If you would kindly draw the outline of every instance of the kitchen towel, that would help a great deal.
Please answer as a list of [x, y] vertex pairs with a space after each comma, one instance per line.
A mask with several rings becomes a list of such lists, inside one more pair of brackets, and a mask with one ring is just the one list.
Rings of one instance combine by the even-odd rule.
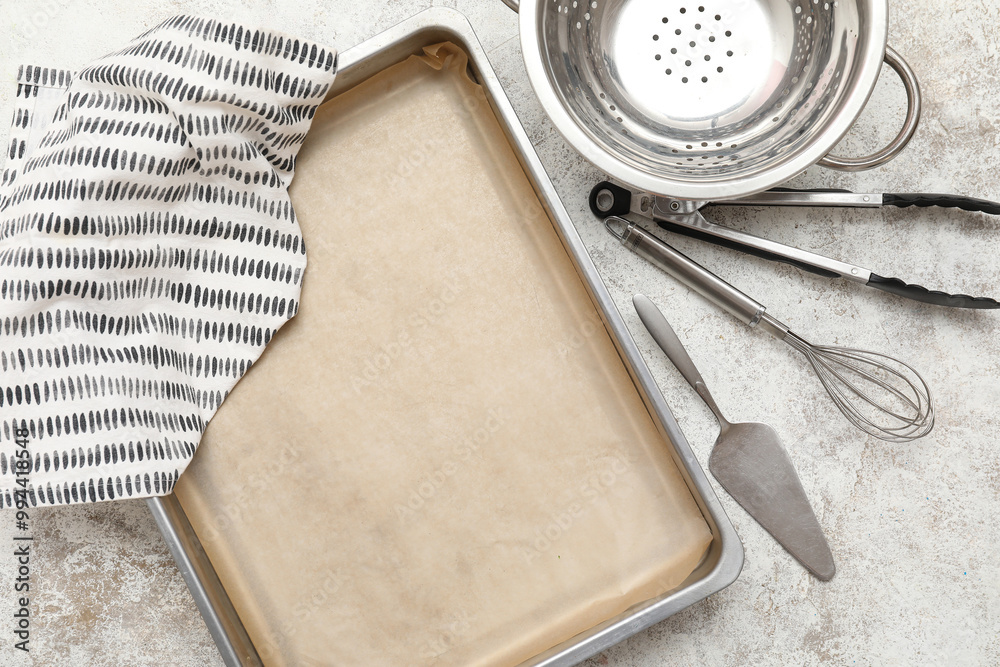
[[208, 421], [281, 326], [296, 313], [306, 258], [303, 240], [287, 193], [299, 148], [335, 75], [336, 51], [274, 32], [182, 15], [166, 21], [77, 73], [34, 67], [20, 69], [8, 160], [0, 177], [0, 507], [55, 505], [169, 494], [194, 453]]

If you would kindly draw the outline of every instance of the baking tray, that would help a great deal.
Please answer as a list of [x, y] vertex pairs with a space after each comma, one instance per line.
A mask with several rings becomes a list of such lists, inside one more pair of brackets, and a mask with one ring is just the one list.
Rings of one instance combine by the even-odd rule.
[[[446, 41], [457, 45], [468, 55], [471, 76], [480, 84], [494, 114], [590, 296], [644, 404], [712, 532], [712, 541], [703, 561], [681, 585], [660, 596], [635, 605], [620, 614], [581, 633], [522, 663], [528, 665], [572, 665], [606, 648], [729, 585], [738, 575], [743, 563], [743, 548], [716, 498], [707, 479], [665, 403], [626, 328], [501, 87], [467, 19], [455, 10], [434, 7], [341, 54], [339, 73], [327, 99], [335, 97], [381, 71], [423, 51], [426, 46]], [[225, 662], [230, 665], [263, 664], [176, 496], [149, 499], [149, 506], [175, 558]]]

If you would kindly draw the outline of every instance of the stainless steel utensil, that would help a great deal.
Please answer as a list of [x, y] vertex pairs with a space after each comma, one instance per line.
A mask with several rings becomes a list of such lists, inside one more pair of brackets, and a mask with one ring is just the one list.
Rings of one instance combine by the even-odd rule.
[[826, 581], [834, 576], [836, 567], [829, 546], [791, 461], [777, 433], [768, 425], [761, 423], [732, 423], [726, 419], [717, 405], [700, 373], [660, 310], [645, 295], [635, 294], [633, 304], [640, 318], [654, 340], [715, 415], [720, 425], [720, 432], [710, 454], [709, 469], [727, 492], [780, 544], [817, 578]]
[[884, 205], [953, 207], [989, 213], [1000, 213], [1000, 204], [983, 200], [939, 194], [899, 194], [853, 193], [846, 191], [817, 191], [771, 190], [735, 200], [713, 201], [680, 200], [647, 193], [635, 193], [605, 180], [594, 187], [590, 195], [590, 206], [594, 214], [600, 217], [633, 213], [654, 221], [663, 229], [716, 244], [769, 260], [779, 261], [824, 277], [839, 277], [903, 297], [930, 304], [960, 308], [991, 309], [1000, 308], [1000, 302], [992, 298], [950, 294], [907, 283], [897, 278], [881, 276], [863, 267], [854, 265], [718, 224], [705, 218], [700, 209], [709, 204], [726, 205], [744, 204], [751, 205], [872, 207]]
[[848, 190], [836, 189], [804, 189], [776, 188], [763, 192], [738, 199], [707, 202], [716, 205], [764, 205], [787, 206], [823, 206], [857, 208], [877, 208], [885, 206], [904, 208], [913, 206], [924, 207], [957, 208], [969, 212], [980, 212], [991, 215], [1000, 215], [1000, 202], [952, 194], [936, 193], [856, 193]]
[[608, 231], [624, 245], [752, 327], [758, 326], [805, 355], [836, 406], [853, 425], [870, 435], [891, 442], [905, 442], [927, 435], [933, 427], [934, 417], [929, 388], [916, 370], [901, 361], [879, 353], [834, 346], [815, 346], [794, 333], [785, 325], [765, 312], [765, 307], [634, 223], [616, 216], [609, 216], [605, 222]]
[[[747, 195], [782, 183], [813, 164], [847, 170], [869, 169], [891, 159], [906, 145], [918, 125], [920, 109], [919, 84], [909, 67], [887, 44], [888, 0], [703, 0], [665, 3], [627, 0], [503, 0], [518, 10], [523, 57], [531, 85], [554, 125], [581, 154], [616, 179], [648, 191], [688, 199], [720, 199]], [[885, 149], [862, 159], [837, 158], [827, 155], [854, 124], [874, 88], [883, 60], [902, 77], [909, 105], [902, 131]]]

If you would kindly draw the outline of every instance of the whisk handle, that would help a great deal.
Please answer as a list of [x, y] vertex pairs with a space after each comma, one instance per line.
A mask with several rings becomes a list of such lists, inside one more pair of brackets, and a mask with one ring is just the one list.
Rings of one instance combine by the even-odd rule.
[[618, 238], [623, 245], [664, 271], [751, 327], [761, 325], [778, 338], [783, 338], [788, 329], [774, 319], [765, 315], [765, 307], [761, 304], [653, 235], [630, 221], [611, 215], [604, 221], [609, 231]]

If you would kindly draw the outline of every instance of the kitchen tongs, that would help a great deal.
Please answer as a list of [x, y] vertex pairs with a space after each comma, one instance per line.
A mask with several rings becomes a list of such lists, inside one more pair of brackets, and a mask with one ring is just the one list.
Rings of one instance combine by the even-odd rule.
[[906, 283], [898, 278], [880, 276], [867, 269], [711, 222], [700, 211], [705, 205], [766, 205], [799, 206], [876, 207], [891, 205], [899, 207], [918, 206], [952, 207], [995, 215], [1000, 214], [1000, 203], [951, 195], [854, 193], [846, 190], [806, 190], [774, 189], [744, 198], [719, 201], [703, 201], [681, 200], [644, 193], [633, 193], [625, 188], [606, 181], [596, 184], [590, 194], [590, 207], [594, 214], [603, 219], [611, 215], [636, 214], [656, 222], [663, 229], [716, 244], [769, 260], [783, 262], [824, 277], [840, 277], [919, 302], [958, 308], [991, 309], [1000, 308], [1000, 302], [992, 298], [949, 294]]

